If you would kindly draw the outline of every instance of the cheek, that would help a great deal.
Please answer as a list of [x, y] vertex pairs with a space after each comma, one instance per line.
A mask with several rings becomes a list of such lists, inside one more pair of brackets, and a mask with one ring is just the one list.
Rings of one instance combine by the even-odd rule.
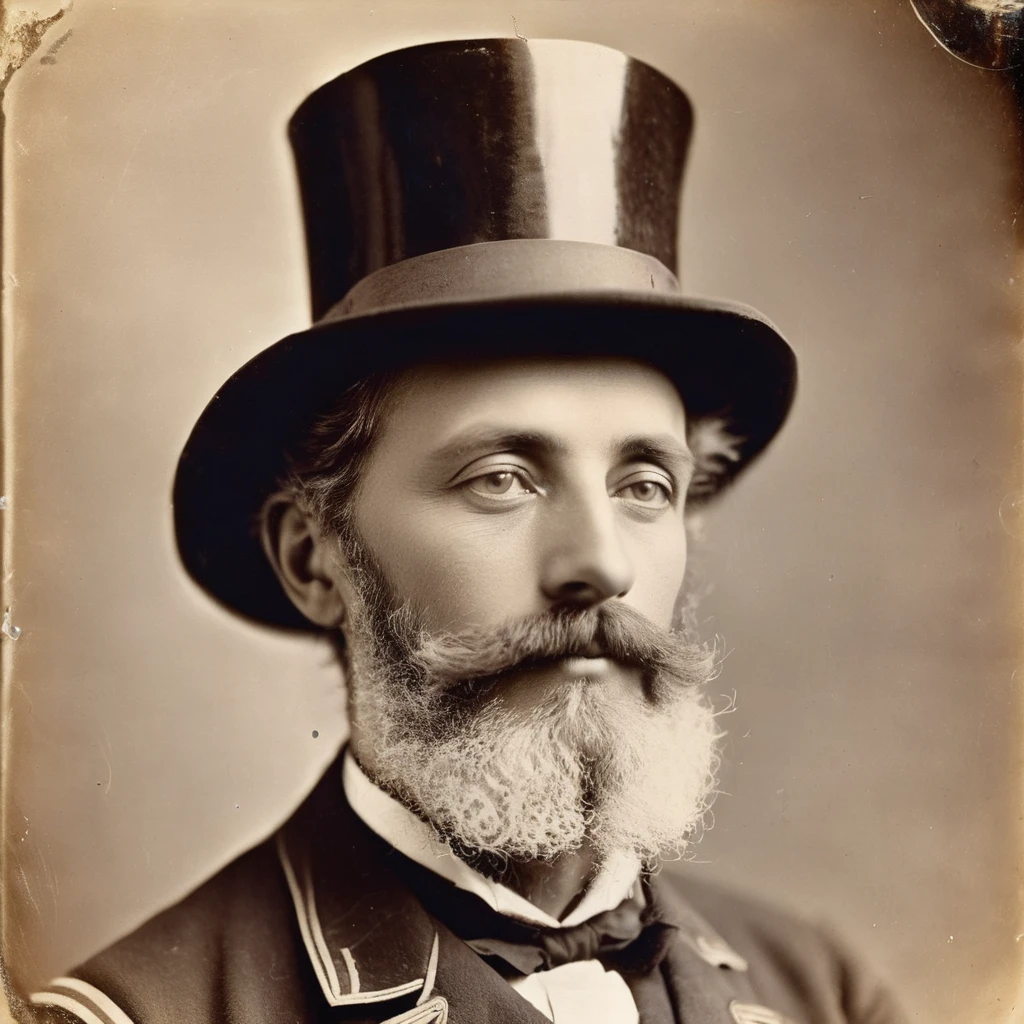
[[537, 605], [538, 585], [531, 555], [532, 540], [527, 524], [511, 524], [493, 516], [477, 516], [453, 525], [451, 515], [422, 510], [417, 513], [393, 518], [385, 531], [371, 529], [365, 538], [376, 553], [398, 593], [410, 601], [428, 629], [456, 631], [466, 627], [499, 624], [510, 617], [531, 614], [543, 609]]
[[677, 605], [682, 594], [687, 558], [687, 544], [685, 532], [680, 528], [662, 531], [654, 531], [634, 541], [629, 548], [635, 571], [635, 582], [624, 602], [639, 611], [660, 627], [669, 628], [673, 622]]

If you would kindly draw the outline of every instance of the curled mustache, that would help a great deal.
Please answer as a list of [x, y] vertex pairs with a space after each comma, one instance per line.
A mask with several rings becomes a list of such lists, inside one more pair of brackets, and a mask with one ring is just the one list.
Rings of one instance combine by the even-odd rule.
[[617, 601], [594, 608], [561, 609], [509, 621], [499, 626], [436, 635], [421, 632], [409, 646], [407, 657], [412, 667], [427, 680], [444, 681], [446, 688], [473, 681], [490, 679], [534, 663], [574, 657], [605, 657], [641, 671], [645, 684], [660, 679], [680, 685], [694, 685], [705, 682], [715, 657], [714, 647], [692, 643], [676, 632], [659, 628], [640, 613]]

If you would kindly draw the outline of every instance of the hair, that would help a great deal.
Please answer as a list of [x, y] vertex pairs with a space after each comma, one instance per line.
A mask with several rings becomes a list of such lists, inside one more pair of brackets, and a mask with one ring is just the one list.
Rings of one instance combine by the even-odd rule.
[[392, 372], [382, 372], [363, 379], [346, 389], [337, 400], [332, 409], [317, 418], [303, 439], [287, 456], [286, 470], [279, 480], [277, 490], [265, 500], [260, 515], [264, 519], [272, 507], [282, 501], [293, 501], [324, 533], [344, 537], [349, 530], [353, 498], [363, 469], [379, 436], [384, 414], [395, 389], [398, 375]]

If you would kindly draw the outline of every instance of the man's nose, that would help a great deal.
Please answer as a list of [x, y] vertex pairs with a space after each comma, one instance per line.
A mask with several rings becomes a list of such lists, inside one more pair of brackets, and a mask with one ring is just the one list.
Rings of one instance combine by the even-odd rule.
[[604, 491], [588, 496], [577, 495], [566, 499], [547, 513], [545, 527], [547, 534], [541, 570], [541, 587], [545, 596], [554, 603], [590, 605], [626, 595], [635, 581], [634, 565], [624, 546], [613, 501]]

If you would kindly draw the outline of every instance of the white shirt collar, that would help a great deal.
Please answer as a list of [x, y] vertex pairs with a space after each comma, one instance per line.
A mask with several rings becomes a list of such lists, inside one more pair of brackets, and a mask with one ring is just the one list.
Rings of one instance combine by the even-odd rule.
[[452, 852], [448, 845], [439, 840], [433, 829], [402, 804], [374, 784], [361, 769], [350, 752], [346, 751], [343, 762], [342, 779], [346, 799], [359, 818], [375, 833], [405, 856], [482, 899], [497, 912], [549, 927], [573, 927], [602, 912], [613, 909], [633, 893], [639, 876], [640, 862], [634, 855], [622, 853], [608, 857], [576, 908], [560, 922], [509, 888], [477, 872]]

